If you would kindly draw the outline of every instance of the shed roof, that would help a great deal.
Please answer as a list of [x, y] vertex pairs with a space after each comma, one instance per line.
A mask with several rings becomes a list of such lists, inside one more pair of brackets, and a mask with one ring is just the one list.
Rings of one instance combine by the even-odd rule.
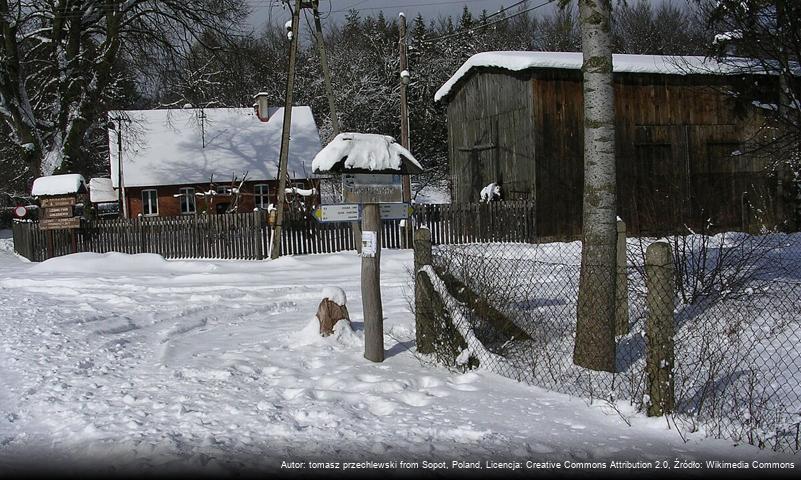
[[[208, 182], [213, 173], [215, 181], [225, 181], [248, 172], [248, 180], [271, 180], [277, 178], [284, 108], [270, 108], [268, 122], [260, 121], [252, 108], [210, 108], [200, 109], [188, 108], [184, 109], [109, 111], [109, 119], [121, 116], [132, 121], [122, 125], [123, 153], [123, 182], [126, 187], [173, 185]], [[305, 178], [312, 175], [311, 160], [321, 148], [319, 133], [309, 106], [295, 106], [292, 110], [288, 164], [288, 175], [293, 178]], [[118, 152], [116, 131], [109, 130], [111, 178], [114, 187], [118, 188]]]
[[61, 175], [53, 175], [36, 178], [33, 183], [31, 194], [36, 196], [67, 195], [86, 192], [86, 187], [84, 177], [79, 174], [63, 174]]
[[[697, 56], [672, 56], [613, 54], [613, 71], [620, 73], [649, 73], [669, 75], [708, 74], [721, 75], [747, 73], [765, 73], [757, 62], [740, 58], [732, 58], [724, 63], [710, 58]], [[438, 102], [450, 94], [454, 86], [472, 70], [477, 68], [488, 67], [500, 68], [512, 71], [521, 71], [534, 68], [551, 69], [564, 69], [581, 70], [583, 61], [583, 53], [564, 52], [496, 51], [478, 53], [469, 58], [435, 94], [434, 100]]]
[[96, 178], [98, 177], [90, 179], [89, 184], [89, 189], [90, 201], [93, 203], [97, 203], [118, 202], [118, 195], [113, 186], [111, 178]]

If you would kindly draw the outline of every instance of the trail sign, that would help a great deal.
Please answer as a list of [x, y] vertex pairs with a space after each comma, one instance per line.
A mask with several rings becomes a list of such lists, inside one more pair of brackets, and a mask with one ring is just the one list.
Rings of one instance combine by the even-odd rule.
[[361, 217], [361, 209], [359, 204], [333, 204], [329, 205], [321, 205], [314, 213], [315, 218], [321, 222], [347, 222], [358, 221]]
[[77, 199], [73, 196], [61, 196], [57, 197], [45, 197], [40, 199], [40, 204], [42, 208], [56, 207], [75, 206], [77, 203]]
[[47, 207], [43, 209], [43, 218], [69, 218], [74, 216], [74, 210], [72, 206], [59, 206], [57, 207]]
[[413, 209], [408, 203], [383, 203], [379, 204], [380, 214], [380, 218], [386, 220], [407, 219], [413, 211]]
[[75, 229], [80, 228], [80, 217], [71, 217], [69, 218], [44, 218], [40, 220], [39, 224], [40, 230], [65, 229]]
[[[331, 204], [329, 205], [322, 205], [314, 211], [315, 218], [320, 222], [351, 222], [360, 220], [362, 216], [361, 204]], [[407, 219], [413, 211], [412, 207], [406, 203], [384, 203], [379, 204], [380, 218], [384, 220], [392, 220]]]

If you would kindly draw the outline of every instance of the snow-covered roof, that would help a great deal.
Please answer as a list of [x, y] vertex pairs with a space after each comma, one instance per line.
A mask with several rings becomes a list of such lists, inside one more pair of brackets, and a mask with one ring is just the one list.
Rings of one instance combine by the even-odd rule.
[[56, 175], [40, 177], [34, 180], [31, 193], [34, 196], [68, 195], [78, 193], [83, 190], [85, 192], [86, 186], [85, 181], [83, 176], [79, 174], [65, 174], [61, 175]]
[[118, 195], [113, 186], [111, 178], [92, 178], [89, 182], [89, 189], [90, 201], [93, 203], [118, 202]]
[[340, 133], [313, 158], [312, 169], [314, 173], [336, 171], [338, 167], [348, 171], [365, 172], [394, 171], [399, 172], [409, 169], [422, 171], [422, 167], [407, 149], [397, 143], [393, 137], [379, 134], [349, 133]]
[[[247, 171], [249, 180], [271, 180], [277, 178], [284, 108], [270, 108], [268, 122], [260, 121], [252, 108], [215, 108], [193, 109], [134, 110], [109, 112], [109, 118], [121, 116], [131, 119], [130, 123], [124, 122], [122, 126], [123, 148], [123, 182], [126, 187], [169, 185], [208, 182], [213, 173], [215, 181], [229, 181], [234, 175], [240, 178]], [[292, 111], [288, 165], [288, 173], [291, 178], [305, 178], [311, 175], [311, 160], [321, 147], [319, 135], [310, 106], [295, 106]], [[118, 187], [118, 162], [117, 131], [109, 130], [111, 177], [114, 188]]]
[[[671, 75], [706, 74], [727, 74], [742, 73], [744, 68], [760, 74], [758, 65], [745, 59], [733, 58], [723, 64], [710, 58], [697, 56], [672, 56], [613, 54], [613, 71], [621, 73], [651, 73]], [[520, 71], [532, 68], [567, 69], [581, 70], [583, 60], [583, 53], [566, 52], [494, 51], [478, 53], [469, 58], [435, 94], [434, 100], [438, 102], [448, 95], [453, 87], [474, 68], [492, 67], [515, 71]]]

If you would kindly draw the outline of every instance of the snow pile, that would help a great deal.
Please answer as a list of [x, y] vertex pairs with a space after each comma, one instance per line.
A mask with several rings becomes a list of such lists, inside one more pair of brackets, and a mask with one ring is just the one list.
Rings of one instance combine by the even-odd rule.
[[346, 295], [343, 289], [336, 287], [329, 287], [324, 288], [322, 292], [322, 299], [328, 299], [333, 302], [341, 306], [345, 306], [347, 301]]
[[79, 174], [66, 174], [62, 175], [56, 175], [40, 177], [34, 180], [32, 188], [31, 194], [35, 196], [63, 195], [74, 194], [86, 188], [84, 177]]
[[[755, 63], [745, 59], [733, 58], [724, 63], [718, 62], [713, 59], [697, 56], [672, 56], [613, 54], [613, 68], [616, 73], [648, 73], [678, 75], [697, 74], [737, 74], [747, 70], [753, 73], [763, 73]], [[547, 68], [581, 70], [584, 56], [580, 53], [564, 52], [532, 52], [510, 51], [495, 51], [475, 54], [466, 61], [455, 73], [435, 94], [434, 100], [438, 102], [448, 95], [453, 87], [474, 68], [487, 67], [501, 68], [512, 71], [520, 71], [532, 68]]]
[[106, 254], [88, 253], [81, 253], [52, 258], [33, 266], [30, 272], [39, 273], [66, 273], [70, 272], [97, 273], [158, 274], [206, 273], [215, 271], [217, 267], [213, 264], [187, 261], [167, 261], [162, 255], [146, 253], [133, 255], [115, 252], [105, 253]]
[[305, 197], [314, 196], [317, 192], [316, 188], [306, 189], [295, 187], [285, 188], [285, 194], [296, 194]]
[[344, 160], [344, 170], [357, 169], [373, 171], [391, 170], [400, 171], [403, 158], [421, 170], [421, 166], [408, 150], [396, 142], [393, 137], [379, 134], [347, 133], [340, 133], [332, 141], [315, 156], [312, 162], [312, 171], [316, 173], [332, 171], [336, 165]]
[[480, 193], [480, 202], [488, 203], [495, 200], [499, 200], [501, 197], [501, 186], [493, 182], [489, 184], [482, 189]]
[[358, 349], [363, 347], [364, 343], [363, 336], [353, 330], [350, 322], [346, 320], [340, 320], [334, 325], [332, 334], [324, 337], [320, 335], [320, 323], [316, 316], [307, 323], [308, 324], [292, 338], [293, 344], [298, 346], [317, 345], [327, 345], [343, 347], [350, 349]]
[[113, 186], [110, 178], [91, 178], [89, 184], [90, 201], [94, 203], [118, 202], [118, 196]]

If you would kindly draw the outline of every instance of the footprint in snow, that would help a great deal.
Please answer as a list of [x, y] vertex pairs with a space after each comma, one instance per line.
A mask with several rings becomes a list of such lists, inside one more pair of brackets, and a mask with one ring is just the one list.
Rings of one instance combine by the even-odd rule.
[[286, 400], [293, 400], [303, 395], [307, 390], [303, 388], [285, 388], [281, 393], [282, 398]]
[[387, 400], [382, 398], [376, 399], [368, 399], [367, 407], [368, 411], [374, 415], [379, 416], [385, 416], [389, 415], [394, 412], [397, 408], [395, 404]]
[[404, 403], [410, 406], [415, 407], [421, 407], [426, 406], [430, 404], [432, 400], [429, 396], [423, 393], [413, 392], [406, 392], [399, 395], [398, 398]]
[[417, 384], [419, 388], [428, 388], [439, 387], [444, 383], [442, 381], [434, 377], [428, 376], [424, 376], [419, 378]]

